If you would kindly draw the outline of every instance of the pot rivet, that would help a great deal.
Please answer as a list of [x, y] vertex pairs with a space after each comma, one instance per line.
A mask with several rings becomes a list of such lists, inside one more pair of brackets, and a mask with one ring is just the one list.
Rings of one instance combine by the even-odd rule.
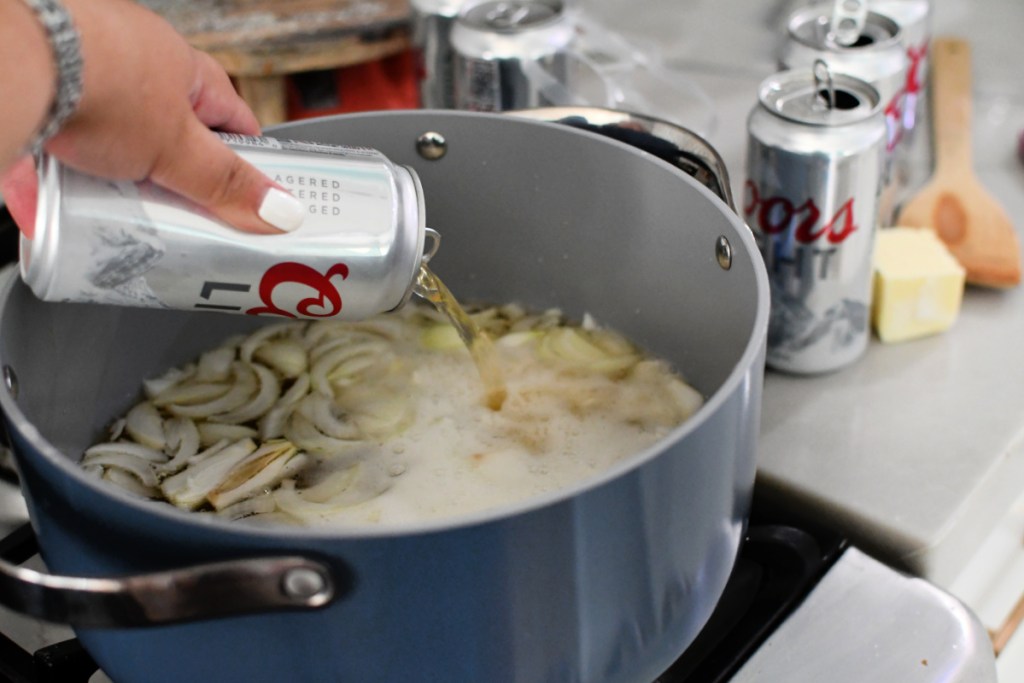
[[295, 568], [288, 571], [283, 578], [282, 583], [283, 592], [290, 598], [300, 601], [308, 601], [326, 592], [329, 584], [322, 574], [310, 568]]
[[11, 367], [5, 365], [3, 368], [3, 374], [4, 384], [10, 394], [13, 398], [17, 398], [18, 390], [18, 383], [16, 375]]
[[725, 236], [718, 236], [715, 247], [717, 261], [722, 269], [727, 270], [731, 269], [732, 259], [732, 252], [730, 243]]
[[445, 156], [447, 149], [447, 143], [443, 135], [433, 131], [429, 131], [420, 135], [416, 142], [416, 147], [420, 156], [428, 160], [437, 160]]

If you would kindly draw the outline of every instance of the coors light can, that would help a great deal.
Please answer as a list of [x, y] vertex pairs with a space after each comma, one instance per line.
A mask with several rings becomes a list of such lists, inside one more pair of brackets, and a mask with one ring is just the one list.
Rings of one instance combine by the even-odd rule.
[[748, 145], [743, 207], [745, 220], [755, 235], [769, 275], [772, 300], [768, 339], [767, 363], [776, 369], [804, 374], [836, 370], [856, 360], [868, 347], [873, 245], [886, 141], [886, 126], [877, 91], [864, 81], [840, 74], [831, 75], [821, 61], [814, 69], [789, 70], [768, 78], [760, 85], [759, 102], [748, 118]]
[[567, 86], [567, 53], [576, 29], [562, 0], [486, 0], [465, 5], [452, 28], [450, 39], [454, 53], [453, 64], [456, 108], [475, 111], [501, 111], [565, 104], [570, 91]]
[[[867, 0], [867, 9], [889, 18], [898, 25], [902, 44], [908, 63], [903, 106], [903, 129], [905, 135], [912, 132], [924, 106], [925, 88], [927, 83], [928, 57], [931, 29], [931, 0]], [[826, 12], [832, 11], [834, 0], [815, 0], [814, 4]]]
[[183, 198], [149, 182], [110, 181], [79, 173], [44, 155], [40, 164], [40, 191], [34, 236], [20, 239], [21, 276], [39, 298], [52, 301], [84, 301], [127, 306], [219, 311], [290, 318], [363, 318], [401, 306], [409, 297], [422, 260], [426, 233], [423, 196], [418, 177], [411, 169], [394, 164], [376, 150], [236, 135], [222, 135], [229, 146], [304, 203], [308, 215], [298, 230], [287, 234], [259, 235], [236, 231]]
[[869, 7], [880, 14], [891, 18], [899, 25], [904, 49], [908, 60], [908, 64], [903, 115], [903, 128], [909, 134], [915, 127], [917, 119], [923, 110], [928, 69], [928, 54], [931, 30], [931, 0], [870, 0]]
[[903, 136], [903, 114], [905, 106], [906, 84], [909, 65], [903, 44], [903, 38], [900, 27], [893, 19], [873, 11], [867, 12], [861, 35], [850, 45], [842, 45], [830, 31], [831, 13], [823, 5], [815, 4], [792, 12], [787, 22], [787, 37], [780, 54], [780, 66], [783, 70], [802, 68], [811, 69], [816, 61], [825, 60], [832, 72], [850, 75], [867, 82], [877, 90], [881, 100], [888, 126], [887, 146], [892, 151]]
[[410, 0], [413, 42], [419, 61], [419, 86], [421, 107], [435, 109], [450, 109], [455, 107], [453, 75], [453, 52], [450, 40], [451, 30], [463, 0]]

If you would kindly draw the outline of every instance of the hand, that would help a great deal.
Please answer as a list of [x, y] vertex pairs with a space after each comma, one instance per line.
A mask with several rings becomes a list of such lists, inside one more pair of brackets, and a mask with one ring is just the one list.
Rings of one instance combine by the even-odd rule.
[[[210, 129], [256, 135], [260, 128], [252, 111], [235, 92], [225, 71], [208, 55], [192, 48], [165, 20], [131, 0], [63, 0], [81, 34], [84, 70], [82, 99], [76, 113], [44, 149], [78, 171], [113, 179], [150, 180], [199, 204], [223, 220], [245, 231], [270, 233], [296, 228], [304, 216], [301, 203], [224, 145]], [[36, 183], [31, 161], [23, 157], [0, 176], [0, 190], [22, 232], [30, 233], [34, 222]]]

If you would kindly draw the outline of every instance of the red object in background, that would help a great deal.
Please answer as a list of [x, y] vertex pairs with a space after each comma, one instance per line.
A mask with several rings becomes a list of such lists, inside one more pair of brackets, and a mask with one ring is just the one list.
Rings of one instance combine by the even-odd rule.
[[392, 109], [414, 109], [420, 106], [416, 68], [417, 61], [413, 51], [409, 50], [383, 59], [334, 70], [308, 72], [289, 76], [286, 81], [287, 95], [287, 119], [292, 120], [340, 113]]

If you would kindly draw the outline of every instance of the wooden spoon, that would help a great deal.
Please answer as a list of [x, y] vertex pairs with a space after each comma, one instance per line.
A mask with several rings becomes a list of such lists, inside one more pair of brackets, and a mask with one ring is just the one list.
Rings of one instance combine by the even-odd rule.
[[1019, 284], [1021, 277], [1021, 260], [1018, 238], [1005, 210], [978, 181], [972, 167], [971, 138], [971, 48], [965, 40], [946, 37], [933, 40], [931, 50], [932, 106], [935, 152], [935, 170], [929, 182], [903, 206], [896, 225], [933, 228], [965, 269], [967, 281], [972, 284], [994, 287], [1009, 287]]

